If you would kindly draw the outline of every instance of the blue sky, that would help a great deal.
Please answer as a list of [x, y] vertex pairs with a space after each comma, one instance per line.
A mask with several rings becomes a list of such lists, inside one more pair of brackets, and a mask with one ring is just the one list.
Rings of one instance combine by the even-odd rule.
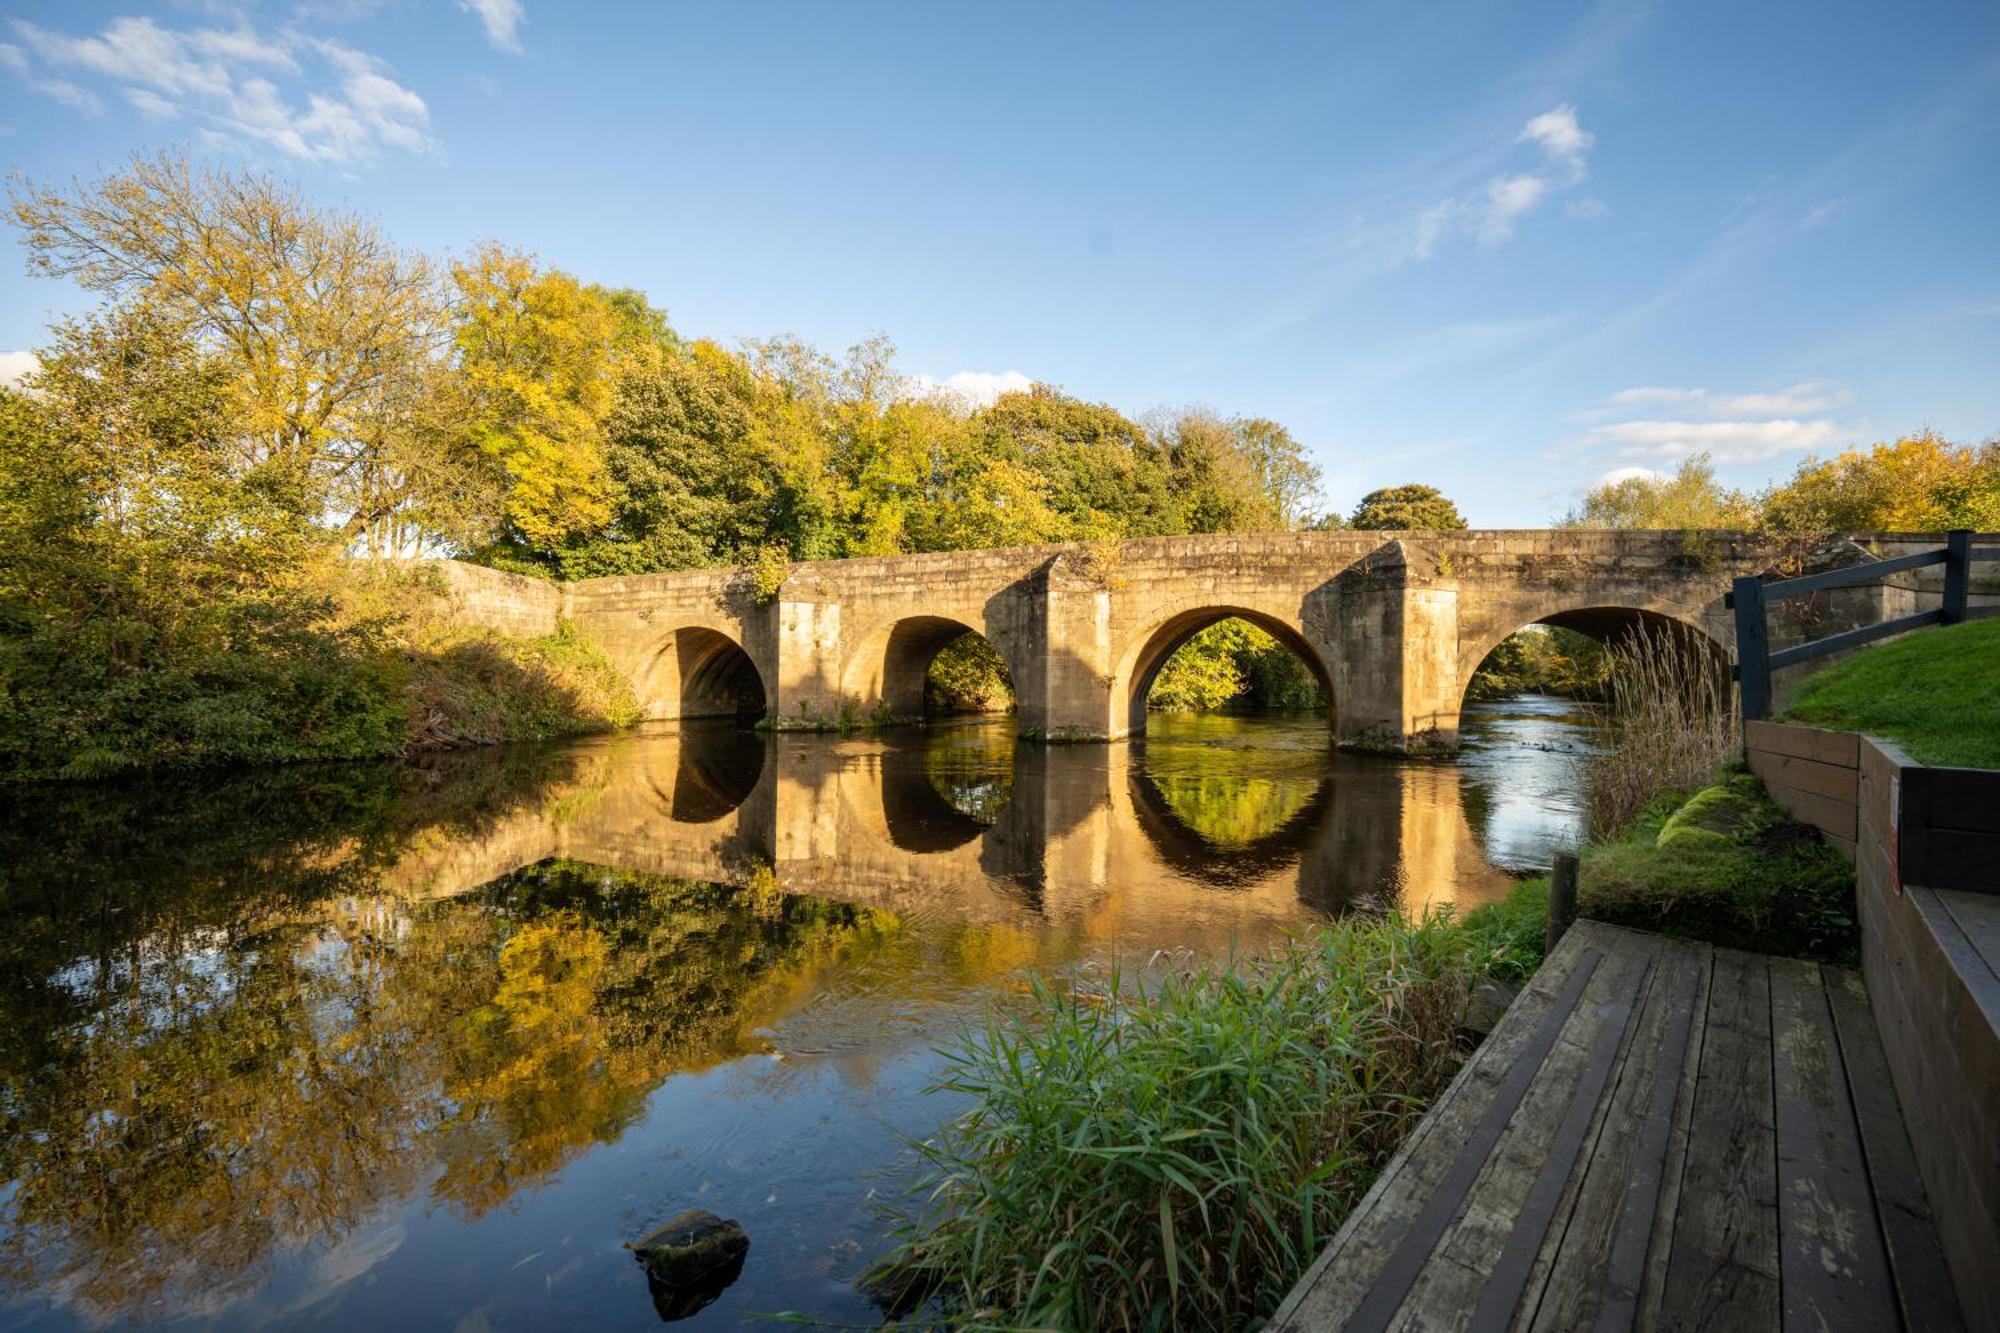
[[[315, 197], [372, 213], [404, 244], [444, 251], [499, 237], [592, 280], [644, 288], [683, 331], [726, 339], [789, 331], [832, 350], [887, 332], [906, 371], [975, 386], [1023, 375], [1132, 412], [1197, 403], [1286, 423], [1325, 469], [1329, 504], [1344, 509], [1368, 488], [1416, 479], [1443, 486], [1478, 526], [1541, 526], [1613, 469], [1666, 466], [1706, 448], [1734, 484], [1786, 476], [1800, 457], [1927, 426], [1966, 442], [2000, 434], [2000, 4], [1400, 4], [1253, 6], [590, 4], [549, 0], [323, 0], [294, 4], [9, 4], [0, 20], [0, 162], [37, 180], [97, 174], [137, 150], [172, 144], [297, 178]], [[0, 264], [0, 371], [80, 296]]]

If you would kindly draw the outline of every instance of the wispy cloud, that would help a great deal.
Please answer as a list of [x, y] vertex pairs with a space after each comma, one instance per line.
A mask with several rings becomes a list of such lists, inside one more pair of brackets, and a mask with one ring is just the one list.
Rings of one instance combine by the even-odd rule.
[[1619, 390], [1576, 416], [1602, 422], [1564, 440], [1556, 449], [1557, 454], [1593, 454], [1634, 463], [1613, 471], [1626, 476], [1641, 474], [1643, 463], [1673, 463], [1696, 453], [1710, 454], [1719, 464], [1746, 463], [1822, 447], [1842, 438], [1847, 432], [1823, 414], [1847, 401], [1845, 391], [1833, 381], [1813, 380], [1771, 390], [1723, 392], [1697, 387], [1642, 385]]
[[517, 53], [523, 50], [518, 30], [526, 21], [525, 7], [521, 0], [459, 0], [460, 9], [478, 16], [489, 42], [496, 48]]
[[1550, 162], [1566, 171], [1572, 181], [1581, 181], [1587, 174], [1586, 154], [1595, 145], [1595, 136], [1578, 126], [1574, 105], [1564, 104], [1530, 119], [1518, 137], [1517, 142], [1533, 142], [1541, 147]]
[[1831, 380], [1812, 380], [1773, 390], [1742, 392], [1718, 392], [1699, 387], [1639, 386], [1620, 390], [1608, 396], [1600, 406], [1581, 415], [1612, 416], [1626, 409], [1646, 407], [1675, 409], [1683, 413], [1714, 417], [1804, 415], [1825, 412], [1846, 402], [1846, 391]]
[[20, 47], [9, 43], [0, 43], [0, 65], [30, 90], [79, 111], [94, 115], [103, 112], [103, 103], [93, 93], [67, 80], [39, 75], [33, 67], [26, 52]]
[[0, 45], [0, 62], [26, 79], [35, 90], [86, 111], [102, 108], [96, 94], [54, 74], [102, 79], [145, 117], [158, 122], [187, 117], [200, 125], [204, 139], [261, 144], [298, 159], [344, 165], [369, 161], [389, 149], [423, 154], [438, 151], [424, 99], [395, 79], [385, 62], [344, 44], [291, 31], [275, 34], [260, 33], [244, 19], [234, 28], [171, 29], [144, 17], [121, 17], [94, 34], [77, 36], [16, 19], [11, 28], [25, 46]]
[[1712, 421], [1634, 420], [1597, 427], [1565, 442], [1570, 450], [1603, 453], [1611, 458], [1676, 462], [1697, 453], [1705, 453], [1721, 464], [1747, 463], [1822, 447], [1843, 437], [1842, 430], [1827, 420], [1778, 419], [1759, 421]]
[[[1419, 260], [1432, 257], [1442, 240], [1456, 232], [1470, 234], [1484, 247], [1496, 246], [1511, 237], [1519, 224], [1555, 194], [1579, 185], [1589, 176], [1587, 156], [1596, 138], [1579, 125], [1574, 105], [1564, 104], [1531, 118], [1515, 137], [1514, 144], [1531, 144], [1541, 149], [1542, 161], [1535, 168], [1495, 174], [1471, 191], [1442, 199], [1424, 210], [1415, 223], [1410, 253]], [[1609, 211], [1600, 199], [1589, 198], [1570, 210], [1570, 216], [1588, 220]]]

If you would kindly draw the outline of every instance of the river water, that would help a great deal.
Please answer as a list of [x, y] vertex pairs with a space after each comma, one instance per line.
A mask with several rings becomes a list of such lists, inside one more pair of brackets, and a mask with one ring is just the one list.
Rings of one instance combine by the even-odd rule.
[[[419, 766], [343, 765], [9, 793], [0, 843], [0, 1329], [146, 1324], [479, 1330], [730, 1326], [778, 1310], [857, 1324], [880, 1319], [853, 1279], [884, 1248], [879, 1200], [908, 1164], [904, 1146], [960, 1109], [922, 1091], [939, 1069], [938, 1047], [1040, 968], [1105, 973], [1263, 948], [1327, 915], [1487, 902], [1579, 835], [1581, 771], [1599, 733], [1588, 709], [1532, 695], [1471, 708], [1456, 762], [1413, 762], [1332, 753], [1323, 718], [1156, 717], [1146, 738], [1112, 746], [1017, 747], [1005, 722], [974, 722], [860, 737], [770, 736], [721, 726], [459, 755]], [[740, 1220], [752, 1241], [741, 1275], [701, 1310], [660, 1303], [624, 1243], [690, 1206]]]

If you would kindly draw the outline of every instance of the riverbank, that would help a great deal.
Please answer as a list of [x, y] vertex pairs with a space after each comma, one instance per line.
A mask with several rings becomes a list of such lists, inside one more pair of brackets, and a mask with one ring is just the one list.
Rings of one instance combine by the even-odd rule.
[[378, 759], [512, 741], [553, 739], [616, 730], [639, 718], [629, 682], [599, 651], [562, 622], [543, 635], [512, 635], [466, 623], [452, 612], [449, 591], [430, 570], [331, 560], [312, 565], [269, 595], [268, 609], [236, 605], [210, 616], [188, 610], [122, 626], [131, 641], [79, 642], [53, 628], [5, 641], [0, 678], [0, 780], [90, 779], [128, 773], [321, 760]]

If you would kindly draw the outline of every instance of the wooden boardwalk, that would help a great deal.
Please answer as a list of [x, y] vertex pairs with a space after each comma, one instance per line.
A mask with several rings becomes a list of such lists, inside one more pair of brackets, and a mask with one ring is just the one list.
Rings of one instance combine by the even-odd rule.
[[1852, 971], [1698, 945], [1585, 921], [1572, 929], [1274, 1317], [1273, 1329], [1955, 1329], [1961, 1321], [1860, 977]]

